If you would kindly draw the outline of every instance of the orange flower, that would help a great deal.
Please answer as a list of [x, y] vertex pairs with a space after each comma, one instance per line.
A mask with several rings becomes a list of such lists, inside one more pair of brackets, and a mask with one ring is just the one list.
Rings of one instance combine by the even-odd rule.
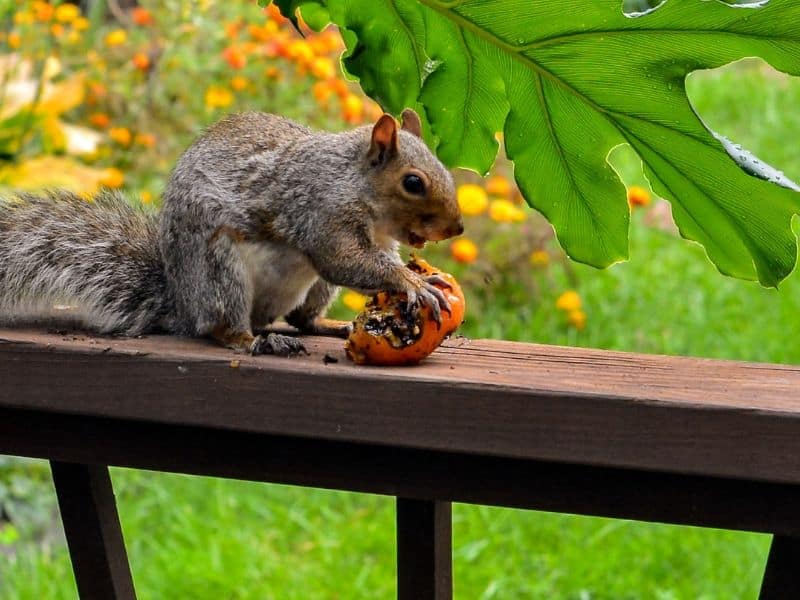
[[627, 193], [628, 202], [631, 207], [646, 206], [650, 204], [651, 200], [650, 194], [648, 190], [640, 186], [633, 185], [628, 188]]
[[83, 31], [87, 30], [90, 26], [90, 21], [86, 18], [82, 16], [78, 16], [72, 23], [73, 29], [77, 31]]
[[96, 127], [104, 129], [108, 127], [110, 123], [110, 118], [107, 114], [103, 113], [94, 113], [89, 116], [89, 122]]
[[329, 99], [333, 93], [333, 91], [328, 83], [323, 81], [318, 81], [313, 84], [312, 89], [312, 94], [318, 103], [323, 106], [327, 105]]
[[458, 262], [465, 264], [471, 264], [478, 258], [479, 250], [476, 244], [467, 238], [456, 239], [451, 245], [450, 249], [452, 257]]
[[513, 189], [511, 184], [507, 178], [501, 175], [494, 175], [487, 180], [485, 189], [487, 193], [492, 196], [498, 196], [506, 198], [510, 197]]
[[230, 81], [231, 88], [237, 91], [241, 91], [246, 90], [250, 83], [248, 79], [242, 76], [234, 76]]
[[[260, 42], [267, 42], [273, 35], [275, 26], [274, 22], [268, 22], [263, 26], [259, 26], [255, 24], [248, 25], [248, 32], [251, 38]], [[268, 24], [272, 27], [267, 27]]]
[[538, 268], [540, 269], [546, 267], [550, 261], [550, 257], [549, 253], [545, 250], [534, 250], [531, 254], [529, 258], [530, 263], [534, 268]]
[[572, 290], [567, 290], [560, 295], [556, 301], [555, 307], [559, 310], [570, 312], [580, 310], [582, 305], [580, 297], [576, 291]]
[[350, 93], [347, 84], [344, 80], [340, 79], [335, 79], [330, 82], [331, 89], [341, 98], [344, 98]]
[[309, 44], [303, 39], [294, 39], [288, 45], [287, 50], [288, 56], [302, 66], [309, 65], [314, 58], [314, 54]]
[[122, 127], [112, 128], [109, 131], [109, 136], [113, 141], [122, 146], [129, 146], [132, 140], [132, 135], [129, 129]]
[[48, 22], [53, 18], [55, 10], [53, 6], [48, 2], [36, 0], [31, 4], [31, 9], [35, 19], [41, 22]]
[[154, 24], [154, 19], [152, 13], [143, 7], [134, 7], [131, 12], [131, 18], [134, 24], [141, 26], [148, 26]]
[[150, 66], [150, 60], [146, 53], [138, 52], [132, 57], [132, 61], [136, 69], [143, 71], [147, 71]]
[[229, 46], [223, 51], [222, 56], [232, 69], [241, 69], [247, 64], [247, 57], [241, 49], [235, 46]]
[[140, 198], [143, 204], [150, 204], [153, 200], [153, 193], [147, 190], [144, 190], [140, 192]]
[[151, 148], [156, 145], [156, 139], [155, 135], [148, 133], [140, 133], [135, 136], [134, 141], [136, 144], [144, 147]]
[[238, 38], [241, 23], [237, 22], [229, 22], [224, 25], [224, 29], [225, 35], [228, 39], [234, 40]]
[[233, 94], [226, 88], [218, 86], [211, 86], [206, 90], [205, 99], [205, 103], [207, 107], [212, 109], [217, 108], [224, 108], [230, 106], [234, 100]]
[[348, 94], [344, 99], [342, 103], [342, 116], [345, 121], [351, 124], [356, 124], [361, 122], [363, 118], [363, 103], [361, 99], [354, 94]]
[[64, 26], [60, 23], [54, 23], [50, 25], [50, 32], [53, 37], [58, 38], [62, 37], [64, 33]]
[[583, 311], [578, 309], [569, 312], [567, 316], [567, 321], [569, 325], [580, 331], [584, 329], [586, 325], [587, 320], [587, 316]]
[[127, 40], [127, 32], [123, 29], [117, 29], [108, 33], [105, 38], [105, 44], [109, 47], [117, 47], [123, 45]]
[[119, 169], [111, 167], [104, 169], [100, 177], [100, 185], [111, 188], [119, 188], [124, 184], [125, 178], [123, 173]]
[[489, 215], [492, 220], [499, 222], [522, 222], [528, 217], [524, 210], [520, 208], [510, 201], [505, 199], [495, 199], [490, 203], [489, 210]]
[[270, 66], [265, 69], [264, 74], [266, 78], [278, 80], [282, 77], [282, 72], [278, 67], [274, 66]]
[[21, 37], [19, 33], [15, 32], [10, 32], [7, 38], [7, 42], [8, 46], [12, 49], [18, 49], [21, 45]]

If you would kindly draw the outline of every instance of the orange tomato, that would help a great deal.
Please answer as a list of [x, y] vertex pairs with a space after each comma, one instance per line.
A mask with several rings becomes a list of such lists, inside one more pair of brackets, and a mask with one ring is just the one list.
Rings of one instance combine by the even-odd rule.
[[357, 364], [382, 365], [403, 365], [416, 364], [433, 352], [441, 343], [459, 327], [464, 317], [465, 303], [463, 292], [453, 276], [442, 272], [421, 259], [413, 257], [406, 267], [423, 276], [437, 275], [450, 286], [436, 284], [445, 294], [451, 308], [450, 312], [442, 311], [440, 324], [435, 322], [432, 309], [427, 305], [408, 306], [406, 293], [378, 292], [353, 322], [353, 329], [345, 346], [347, 357]]

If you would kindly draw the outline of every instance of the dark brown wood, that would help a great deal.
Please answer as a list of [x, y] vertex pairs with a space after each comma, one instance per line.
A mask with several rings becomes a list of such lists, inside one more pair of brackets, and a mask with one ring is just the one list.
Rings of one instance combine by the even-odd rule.
[[800, 486], [749, 481], [655, 473], [630, 470], [418, 450], [187, 427], [0, 409], [0, 453], [88, 463], [102, 460], [110, 465], [373, 493], [419, 499], [480, 504], [763, 532], [800, 537]]
[[[800, 484], [800, 367], [651, 356], [501, 342], [453, 340], [417, 368], [360, 368], [347, 363], [339, 340], [308, 338], [310, 356], [293, 359], [239, 356], [201, 341], [163, 337], [123, 340], [3, 330], [0, 345], [0, 406], [131, 420], [407, 448], [738, 479]], [[340, 358], [337, 364], [324, 364], [325, 353]]]
[[51, 461], [51, 468], [60, 510], [79, 593], [81, 600], [135, 600], [135, 594], [117, 511], [111, 480], [106, 466]]
[[403, 498], [397, 498], [396, 505], [397, 549], [397, 600], [452, 600], [452, 520], [451, 503]]
[[760, 600], [781, 600], [800, 597], [800, 537], [789, 537], [776, 535], [773, 538], [759, 596]]

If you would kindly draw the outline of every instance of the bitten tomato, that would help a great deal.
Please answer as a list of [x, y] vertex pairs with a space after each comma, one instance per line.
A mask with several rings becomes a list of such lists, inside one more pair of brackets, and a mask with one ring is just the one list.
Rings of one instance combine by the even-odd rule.
[[421, 258], [413, 257], [406, 267], [424, 276], [437, 275], [449, 285], [435, 284], [444, 292], [451, 307], [451, 312], [442, 311], [440, 324], [435, 322], [432, 309], [426, 305], [409, 306], [405, 293], [380, 292], [374, 296], [353, 323], [353, 330], [348, 339], [345, 347], [347, 356], [357, 364], [382, 365], [403, 365], [416, 364], [433, 352], [447, 336], [451, 334], [460, 326], [465, 314], [465, 299], [460, 286], [452, 275], [439, 271]]

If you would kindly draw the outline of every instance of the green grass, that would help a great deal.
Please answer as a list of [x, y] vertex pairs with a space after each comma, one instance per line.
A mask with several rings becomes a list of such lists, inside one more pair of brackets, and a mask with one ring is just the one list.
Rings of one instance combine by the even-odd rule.
[[[394, 543], [393, 502], [381, 497], [122, 470], [113, 472], [136, 585], [142, 599], [308, 599], [380, 599], [394, 596]], [[645, 226], [637, 213], [632, 226], [631, 261], [600, 273], [577, 264], [572, 282], [558, 269], [540, 277], [553, 279], [552, 290], [577, 286], [590, 319], [585, 332], [567, 330], [552, 307], [553, 294], [543, 293], [534, 301], [526, 301], [525, 290], [473, 302], [466, 334], [639, 351], [793, 363], [800, 363], [800, 277], [795, 272], [778, 292], [721, 277], [697, 246]], [[456, 505], [454, 511], [455, 597], [465, 599], [755, 599], [769, 543], [769, 536], [491, 508]], [[799, 179], [800, 82], [788, 82], [748, 64], [693, 80], [690, 87], [700, 114], [713, 126]], [[63, 544], [24, 539], [0, 556], [0, 597], [4, 600], [77, 598]], [[622, 158], [626, 178], [636, 180], [633, 162]]]

